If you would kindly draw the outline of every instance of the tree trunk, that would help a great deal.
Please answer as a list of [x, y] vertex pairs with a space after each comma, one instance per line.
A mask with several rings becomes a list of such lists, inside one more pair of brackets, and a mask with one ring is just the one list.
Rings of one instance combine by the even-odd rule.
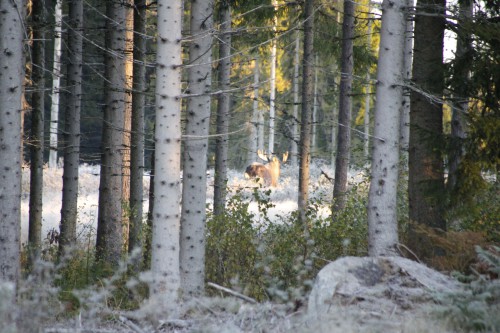
[[451, 131], [451, 150], [449, 154], [449, 173], [447, 187], [452, 191], [457, 183], [459, 167], [464, 153], [463, 142], [466, 138], [467, 128], [466, 116], [468, 111], [469, 101], [467, 97], [468, 83], [470, 79], [469, 65], [471, 61], [471, 34], [467, 26], [473, 15], [473, 1], [469, 0], [461, 0], [459, 3], [459, 21], [458, 25], [459, 29], [455, 56], [457, 61], [460, 65], [456, 66], [457, 69], [455, 73], [454, 78], [459, 84], [454, 93], [455, 97], [452, 108]]
[[293, 83], [293, 115], [291, 133], [292, 137], [291, 139], [290, 164], [293, 166], [297, 166], [298, 146], [297, 144], [299, 135], [298, 134], [298, 124], [299, 94], [299, 78], [300, 74], [299, 71], [300, 63], [299, 65], [300, 57], [300, 30], [297, 30], [295, 40], [294, 70]]
[[231, 54], [231, 9], [229, 3], [225, 1], [221, 4], [220, 11], [220, 22], [219, 65], [218, 72], [219, 88], [222, 92], [218, 95], [217, 112], [217, 134], [216, 145], [215, 168], [214, 201], [214, 215], [221, 215], [225, 208], [227, 177], [228, 141], [229, 116], [230, 106], [230, 96], [227, 90], [230, 88]]
[[[370, 153], [369, 149], [370, 143], [369, 137], [370, 138], [369, 132], [370, 124], [370, 111], [371, 89], [371, 78], [369, 68], [366, 75], [365, 94], [365, 103], [364, 126], [364, 155], [367, 164], [370, 159]], [[371, 8], [371, 3], [369, 3], [367, 18], [368, 19], [367, 30], [367, 46], [370, 51], [371, 48], [372, 25]]]
[[53, 169], [57, 168], [58, 144], [58, 134], [60, 102], [60, 89], [61, 73], [62, 33], [62, 0], [56, 0], [55, 10], [54, 45], [53, 67], [52, 74], [53, 79], [52, 83], [51, 100], [50, 127], [50, 143], [49, 162], [48, 164], [49, 168]]
[[64, 148], [63, 185], [59, 250], [60, 255], [67, 253], [70, 247], [75, 245], [76, 239], [77, 208], [79, 175], [80, 141], [81, 137], [80, 130], [81, 96], [82, 98], [82, 70], [83, 58], [82, 54], [83, 46], [83, 4], [82, 0], [73, 0], [69, 3], [68, 26], [68, 40], [69, 60], [67, 68], [67, 81], [68, 85], [66, 99], [65, 117]]
[[300, 219], [304, 225], [307, 225], [306, 213], [308, 204], [308, 195], [310, 160], [311, 126], [313, 103], [313, 71], [312, 65], [314, 61], [313, 46], [314, 20], [313, 16], [314, 6], [314, 0], [306, 0], [304, 4], [304, 16], [305, 20], [304, 25], [303, 68], [301, 122], [299, 148], [299, 157], [300, 161], [299, 170], [298, 205]]
[[[122, 203], [130, 203], [131, 151], [132, 108], [133, 67], [134, 31], [134, 19], [133, 0], [126, 0], [125, 41], [125, 49], [124, 53], [125, 59], [125, 92], [124, 115], [124, 119], [122, 151], [123, 156], [122, 167]], [[124, 239], [126, 240], [125, 248], [128, 248], [128, 237], [130, 225], [130, 218], [132, 214], [130, 205], [123, 212], [122, 224], [123, 224]]]
[[253, 98], [253, 107], [252, 114], [251, 123], [249, 127], [250, 129], [248, 145], [247, 164], [249, 165], [257, 160], [257, 155], [258, 145], [259, 125], [258, 121], [259, 117], [259, 100], [258, 102], [259, 94], [259, 70], [258, 59], [257, 56], [254, 60], [254, 65], [253, 69], [254, 77], [254, 86], [252, 100]]
[[333, 197], [334, 202], [333, 209], [334, 212], [344, 209], [346, 201], [345, 195], [347, 190], [347, 180], [349, 167], [350, 155], [351, 129], [350, 131], [352, 101], [351, 96], [353, 72], [353, 50], [354, 24], [355, 4], [350, 0], [344, 0], [344, 12], [342, 30], [341, 76], [339, 92], [339, 111], [338, 128], [337, 153], [335, 167], [335, 177]]
[[313, 105], [312, 120], [311, 137], [311, 157], [317, 154], [317, 129], [318, 107], [318, 56], [316, 54], [314, 64], [315, 68], [314, 73], [314, 82]]
[[374, 122], [374, 134], [371, 178], [368, 207], [369, 243], [369, 256], [397, 255], [396, 246], [398, 242], [397, 197], [399, 157], [399, 139], [400, 111], [403, 106], [403, 91], [401, 79], [404, 64], [403, 60], [404, 42], [406, 26], [404, 11], [404, 0], [384, 0], [382, 4], [382, 16], [381, 35], [377, 71], [377, 83]]
[[443, 67], [443, 42], [445, 23], [444, 14], [445, 0], [419, 0], [417, 5], [419, 12], [416, 12], [414, 36], [414, 51], [412, 79], [417, 90], [413, 90], [411, 95], [409, 158], [409, 213], [411, 221], [446, 230], [446, 226], [442, 210], [442, 197], [444, 189], [443, 163], [438, 143], [442, 140], [443, 129], [442, 123]]
[[[271, 42], [270, 77], [270, 94], [269, 117], [269, 134], [268, 138], [269, 142], [268, 150], [269, 154], [274, 154], [275, 128], [275, 105], [276, 83], [277, 44], [276, 36], [277, 22], [277, 14], [275, 13], [273, 20], [273, 38]], [[271, 0], [276, 13], [277, 8], [277, 0]]]
[[[404, 42], [404, 66], [403, 77], [405, 85], [410, 83], [412, 70], [413, 48], [413, 12], [414, 0], [406, 0], [405, 21], [406, 19], [406, 34]], [[409, 132], [410, 128], [410, 90], [405, 87], [403, 98], [403, 106], [401, 110], [400, 129], [400, 148], [403, 155], [403, 167], [407, 169], [408, 165]]]
[[152, 256], [151, 267], [153, 280], [150, 286], [150, 298], [155, 304], [174, 312], [180, 286], [179, 253], [180, 219], [180, 204], [181, 190], [180, 186], [181, 138], [181, 75], [182, 57], [181, 42], [182, 14], [183, 10], [181, 0], [172, 3], [158, 2], [158, 9], [157, 37], [156, 98], [155, 159], [155, 169], [154, 186], [155, 190], [153, 219], [152, 242]]
[[41, 233], [42, 225], [43, 172], [44, 129], [44, 103], [45, 81], [45, 29], [46, 25], [45, 4], [45, 0], [38, 0], [33, 2], [32, 9], [32, 29], [33, 33], [32, 56], [32, 85], [33, 89], [32, 96], [30, 160], [30, 188], [29, 211], [29, 227], [28, 240], [29, 254], [28, 258], [30, 267], [40, 255], [42, 237]]
[[2, 68], [0, 72], [0, 129], [0, 194], [0, 211], [2, 215], [0, 222], [0, 280], [17, 283], [20, 276], [20, 256], [21, 200], [21, 116], [24, 73], [23, 51], [24, 33], [24, 9], [22, 0], [14, 0], [12, 1], [0, 1], [0, 61]]
[[105, 101], [103, 131], [98, 213], [98, 221], [96, 247], [96, 258], [112, 268], [117, 268], [120, 261], [123, 241], [122, 228], [122, 185], [123, 137], [125, 101], [125, 70], [124, 63], [126, 6], [119, 0], [107, 0], [106, 5], [106, 37], [105, 42], [106, 46], [105, 61]]
[[[129, 253], [135, 250], [142, 250], [143, 199], [144, 149], [144, 144], [145, 119], [144, 117], [146, 85], [146, 68], [145, 64], [146, 44], [146, 0], [134, 0], [134, 42], [133, 57], [134, 61], [133, 66], [132, 116], [131, 133], [131, 151], [130, 174], [130, 208], [131, 214], [130, 219], [129, 230], [128, 247]], [[139, 269], [138, 265], [135, 269]]]
[[191, 12], [190, 27], [192, 40], [189, 48], [188, 89], [187, 94], [193, 95], [187, 100], [186, 129], [186, 134], [184, 142], [181, 228], [180, 249], [181, 278], [183, 294], [190, 297], [204, 294], [205, 274], [205, 234], [207, 181], [206, 177], [207, 165], [208, 137], [210, 125], [211, 85], [212, 58], [211, 54], [214, 5], [213, 1], [203, 1], [191, 0]]

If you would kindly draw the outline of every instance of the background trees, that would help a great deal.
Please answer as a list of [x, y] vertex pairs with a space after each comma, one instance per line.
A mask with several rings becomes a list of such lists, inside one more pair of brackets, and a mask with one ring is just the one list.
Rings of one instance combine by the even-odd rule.
[[[380, 59], [376, 119], [368, 118], [372, 96], [370, 73], [377, 54], [380, 7], [360, 0], [355, 7], [348, 0], [343, 9], [327, 1], [306, 1], [303, 8], [296, 3], [269, 0], [219, 2], [212, 13], [210, 2], [156, 8], [156, 3], [136, 1], [133, 87], [134, 121], [130, 129], [123, 118], [127, 118], [127, 93], [130, 93], [130, 82], [125, 77], [124, 63], [130, 48], [127, 44], [124, 1], [69, 1], [64, 9], [70, 12], [64, 25], [69, 30], [63, 62], [68, 71], [62, 90], [65, 91], [64, 140], [61, 140], [65, 150], [63, 209], [59, 239], [62, 254], [70, 244], [77, 244], [79, 162], [101, 164], [101, 178], [96, 257], [116, 268], [120, 260], [126, 257], [126, 225], [130, 214], [129, 251], [142, 246], [144, 240], [152, 252], [154, 278], [150, 288], [160, 297], [165, 291], [168, 300], [174, 300], [180, 287], [180, 275], [191, 277], [184, 287], [188, 294], [201, 294], [204, 286], [204, 237], [223, 237], [203, 229], [212, 178], [206, 178], [214, 166], [214, 214], [208, 215], [212, 223], [221, 222], [225, 232], [235, 232], [248, 247], [247, 261], [257, 286], [252, 292], [265, 290], [259, 258], [266, 251], [275, 257], [285, 253], [284, 268], [277, 262], [264, 267], [272, 267], [271, 272], [291, 276], [306, 276], [320, 265], [310, 255], [366, 254], [368, 249], [365, 244], [369, 220], [372, 254], [392, 254], [394, 244], [398, 242], [396, 220], [403, 227], [400, 233], [402, 242], [407, 239], [408, 213], [413, 220], [441, 228], [492, 230], [482, 220], [493, 220], [488, 214], [476, 215], [466, 224], [452, 205], [465, 194], [479, 193], [494, 198], [496, 188], [486, 176], [498, 166], [498, 78], [489, 70], [498, 68], [498, 38], [490, 32], [496, 28], [498, 9], [485, 7], [469, 18], [455, 22], [445, 22], [444, 3], [422, 2], [416, 8], [415, 66], [413, 67], [413, 82], [404, 81], [409, 68], [401, 69], [400, 32], [388, 37], [397, 39], [388, 43], [384, 39]], [[268, 192], [249, 182], [235, 189], [227, 187], [242, 177], [228, 178], [227, 168], [235, 168], [241, 173], [246, 163], [254, 162], [257, 149], [272, 141], [270, 151], [295, 151], [296, 127], [301, 126], [300, 167], [285, 168], [290, 183], [298, 178], [297, 213], [283, 218], [287, 223], [275, 227], [273, 219], [251, 214], [248, 207], [255, 204], [266, 213], [274, 204], [275, 196], [285, 189], [279, 185]], [[407, 186], [404, 171], [397, 180], [397, 106], [387, 101], [401, 103], [401, 86], [412, 90], [410, 181]], [[466, 48], [467, 61], [459, 51], [453, 62], [442, 63], [442, 33], [445, 25], [473, 39], [474, 49]], [[375, 142], [368, 218], [366, 216], [367, 188], [365, 182], [348, 185], [349, 170], [359, 175], [358, 167], [366, 165], [366, 136], [373, 126]], [[442, 102], [452, 94], [455, 102], [462, 101], [462, 119], [468, 128], [466, 138], [451, 133], [446, 107], [443, 113]], [[151, 215], [153, 244], [142, 230], [143, 179], [154, 177]], [[232, 242], [213, 240], [208, 246], [228, 246], [224, 251], [211, 251], [212, 256], [220, 256], [218, 270], [228, 267], [231, 248], [239, 244], [239, 237], [230, 238]], [[335, 163], [329, 163], [337, 141], [339, 146], [335, 177], [336, 207], [331, 212], [332, 193], [320, 193], [329, 183]], [[128, 160], [122, 156], [131, 147], [133, 180], [129, 212], [125, 176], [128, 173]], [[410, 209], [394, 203], [397, 185], [409, 187]], [[341, 69], [342, 81], [339, 90], [340, 41], [346, 44], [343, 57], [355, 65]], [[444, 192], [444, 166], [451, 166], [457, 180], [446, 183], [448, 193]], [[42, 79], [36, 71], [43, 68], [43, 57], [32, 59], [34, 83]], [[357, 116], [338, 119], [333, 106], [351, 105], [343, 109]], [[353, 33], [339, 38], [337, 18], [343, 14], [347, 32]], [[49, 109], [31, 94], [26, 95], [34, 109]], [[28, 137], [30, 147], [40, 147], [43, 135]], [[248, 237], [243, 232], [255, 231], [255, 220], [268, 228]], [[310, 177], [310, 163], [318, 165], [323, 176]], [[307, 273], [300, 275], [292, 264], [297, 259]], [[154, 140], [155, 169], [148, 167]], [[457, 142], [458, 159], [452, 159], [452, 140]], [[316, 243], [308, 242], [302, 226], [312, 229], [310, 236]], [[401, 11], [394, 13], [399, 31], [402, 22]], [[28, 121], [26, 128], [38, 133], [35, 121]], [[7, 165], [1, 172], [4, 178], [13, 178]], [[192, 16], [189, 30], [186, 23], [181, 34], [181, 22]], [[32, 185], [41, 184], [36, 171], [32, 177]], [[347, 141], [337, 140], [334, 129], [347, 130], [338, 134]], [[248, 128], [258, 129], [249, 143]], [[30, 191], [33, 206], [37, 205], [35, 189]], [[82, 15], [87, 19], [85, 34], [82, 33]], [[276, 59], [276, 77], [271, 69], [272, 59]], [[156, 88], [154, 94], [146, 89], [147, 83]], [[335, 223], [324, 223], [335, 213]], [[302, 100], [298, 98], [298, 88], [302, 84]], [[462, 91], [460, 84], [467, 80], [467, 89]], [[131, 130], [133, 138], [130, 144], [126, 138]], [[33, 170], [40, 170], [40, 164], [32, 163]], [[220, 21], [214, 27], [211, 22], [214, 17]], [[275, 115], [267, 111], [275, 105]], [[398, 193], [405, 203], [406, 193]], [[257, 242], [266, 248], [257, 250]], [[219, 110], [211, 117], [210, 110]]]

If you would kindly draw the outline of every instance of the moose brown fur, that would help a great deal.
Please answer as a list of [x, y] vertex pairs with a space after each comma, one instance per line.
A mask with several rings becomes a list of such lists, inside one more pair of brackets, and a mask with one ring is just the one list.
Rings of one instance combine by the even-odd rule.
[[[265, 186], [269, 186], [276, 187], [277, 185], [280, 174], [280, 167], [281, 163], [278, 157], [270, 155], [268, 157], [266, 154], [259, 150], [258, 153], [259, 158], [269, 163], [264, 164], [256, 162], [253, 163], [246, 168], [245, 174], [245, 178], [259, 178], [264, 181]], [[288, 157], [288, 152], [283, 154], [282, 164], [285, 163]]]

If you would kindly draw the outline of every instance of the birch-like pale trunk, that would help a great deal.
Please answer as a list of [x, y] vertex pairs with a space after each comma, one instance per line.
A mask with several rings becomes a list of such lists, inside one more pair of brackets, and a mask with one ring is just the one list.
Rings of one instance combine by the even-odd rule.
[[313, 55], [314, 18], [313, 14], [314, 4], [314, 0], [306, 0], [304, 4], [304, 30], [303, 55], [302, 107], [300, 132], [299, 153], [300, 162], [299, 167], [298, 206], [299, 214], [301, 222], [306, 226], [307, 224], [306, 214], [308, 203], [310, 168], [310, 159], [311, 129], [313, 102], [313, 71], [314, 53]]
[[156, 86], [155, 93], [156, 97], [155, 158], [154, 196], [151, 269], [153, 278], [150, 287], [150, 297], [152, 302], [171, 311], [175, 311], [175, 305], [179, 297], [180, 283], [179, 254], [181, 185], [180, 181], [181, 143], [181, 71], [182, 61], [181, 57], [182, 23], [182, 1], [165, 2], [161, 1], [158, 4], [156, 74]]
[[344, 11], [342, 29], [341, 75], [339, 93], [339, 104], [337, 151], [335, 166], [335, 178], [333, 196], [334, 203], [333, 207], [333, 211], [338, 211], [344, 209], [346, 201], [347, 181], [350, 158], [351, 128], [351, 117], [352, 99], [351, 95], [353, 78], [353, 50], [355, 3], [351, 0], [344, 0]]
[[79, 175], [80, 141], [81, 99], [82, 95], [83, 33], [83, 0], [73, 0], [69, 3], [67, 24], [69, 28], [68, 31], [68, 41], [69, 59], [67, 67], [67, 80], [68, 86], [66, 94], [65, 112], [64, 149], [62, 203], [59, 248], [59, 255], [66, 254], [70, 247], [75, 245], [76, 237], [77, 209]]
[[228, 91], [230, 87], [231, 57], [231, 8], [229, 2], [224, 2], [220, 9], [219, 44], [219, 67], [218, 72], [219, 90], [222, 91], [218, 96], [217, 109], [217, 118], [216, 122], [217, 134], [216, 145], [215, 168], [214, 193], [214, 215], [220, 215], [224, 212], [227, 192], [226, 188], [227, 182], [228, 137], [230, 106], [230, 95]]
[[13, 0], [11, 1], [0, 1], [0, 51], [0, 63], [2, 67], [0, 74], [0, 129], [0, 194], [0, 211], [2, 215], [0, 222], [0, 280], [17, 283], [20, 277], [20, 261], [21, 205], [21, 117], [24, 74], [23, 50], [24, 34], [24, 16], [19, 14], [24, 12], [23, 0]]
[[258, 102], [259, 94], [259, 79], [258, 58], [253, 61], [254, 65], [253, 70], [254, 78], [254, 82], [252, 98], [253, 102], [251, 122], [249, 126], [249, 139], [248, 144], [247, 165], [249, 165], [257, 159], [258, 139], [258, 134], [259, 126], [258, 128], [259, 108], [259, 100]]
[[381, 35], [377, 71], [377, 81], [374, 123], [374, 137], [373, 146], [371, 180], [368, 203], [369, 249], [370, 256], [388, 256], [397, 254], [396, 246], [398, 242], [397, 197], [399, 158], [399, 145], [400, 113], [403, 106], [403, 93], [402, 80], [404, 67], [403, 54], [406, 25], [404, 12], [405, 8], [405, 0], [384, 0], [382, 4], [382, 16]]
[[205, 275], [205, 234], [207, 181], [206, 177], [207, 163], [208, 139], [210, 124], [212, 54], [214, 1], [191, 0], [190, 27], [191, 41], [189, 48], [188, 88], [186, 93], [192, 95], [187, 102], [183, 162], [183, 182], [180, 247], [181, 285], [184, 296], [190, 297], [204, 295]]
[[[130, 185], [130, 209], [131, 213], [129, 223], [129, 253], [137, 249], [141, 250], [143, 237], [142, 229], [143, 217], [143, 202], [144, 198], [143, 187], [144, 161], [144, 145], [145, 117], [144, 112], [145, 108], [146, 78], [146, 68], [145, 64], [146, 58], [146, 0], [134, 0], [134, 37], [133, 60], [134, 58], [133, 69], [132, 112], [131, 137]], [[138, 262], [136, 268], [140, 267]]]
[[[275, 107], [276, 85], [276, 75], [277, 53], [277, 42], [276, 38], [277, 22], [277, 14], [275, 13], [273, 20], [273, 29], [274, 35], [271, 44], [270, 74], [270, 94], [269, 117], [269, 132], [268, 138], [269, 142], [268, 149], [269, 154], [274, 154], [275, 130], [275, 120], [276, 114]], [[277, 0], [271, 0], [276, 13], [277, 7]]]
[[293, 167], [297, 165], [298, 158], [298, 143], [299, 138], [298, 131], [298, 126], [299, 94], [299, 78], [300, 74], [299, 70], [300, 64], [299, 65], [300, 57], [300, 30], [297, 30], [295, 40], [294, 70], [293, 83], [293, 116], [291, 130], [291, 136], [292, 134], [291, 142], [290, 159], [290, 163]]
[[[254, 84], [258, 84], [256, 88], [254, 88], [254, 92], [256, 100], [256, 103], [254, 100], [254, 105], [257, 109], [257, 150], [265, 150], [265, 137], [264, 114], [264, 110], [258, 106], [260, 105], [259, 100], [260, 73], [260, 68], [258, 62], [256, 62], [254, 77]], [[257, 156], [257, 152], [255, 152], [255, 156]]]
[[56, 0], [54, 15], [55, 16], [54, 37], [54, 52], [53, 59], [52, 80], [51, 103], [50, 124], [49, 159], [48, 164], [49, 168], [53, 169], [57, 168], [58, 144], [58, 136], [60, 101], [61, 62], [62, 46], [62, 0]]
[[107, 0], [106, 5], [106, 34], [105, 43], [106, 47], [105, 56], [105, 101], [103, 126], [101, 163], [99, 195], [97, 236], [96, 243], [96, 258], [111, 267], [117, 267], [121, 258], [121, 253], [123, 245], [122, 222], [122, 178], [124, 113], [125, 107], [125, 44], [126, 8], [124, 3], [120, 0]]
[[33, 33], [32, 54], [32, 98], [31, 103], [32, 107], [31, 116], [30, 168], [29, 220], [28, 243], [29, 252], [28, 259], [30, 266], [34, 264], [41, 251], [42, 239], [41, 231], [42, 227], [43, 176], [44, 129], [45, 74], [45, 28], [46, 24], [45, 5], [45, 0], [36, 0], [32, 6], [32, 29]]

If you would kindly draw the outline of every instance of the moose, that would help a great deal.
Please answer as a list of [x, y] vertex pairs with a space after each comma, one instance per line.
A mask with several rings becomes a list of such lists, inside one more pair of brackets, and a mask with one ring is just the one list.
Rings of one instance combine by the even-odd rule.
[[[268, 163], [265, 164], [255, 162], [248, 166], [245, 171], [245, 178], [259, 178], [263, 180], [265, 185], [275, 187], [277, 186], [278, 179], [280, 175], [280, 161], [278, 157], [271, 155], [273, 154], [267, 155], [261, 150], [258, 150], [258, 157]], [[283, 154], [282, 163], [285, 163], [288, 157], [288, 152]]]

